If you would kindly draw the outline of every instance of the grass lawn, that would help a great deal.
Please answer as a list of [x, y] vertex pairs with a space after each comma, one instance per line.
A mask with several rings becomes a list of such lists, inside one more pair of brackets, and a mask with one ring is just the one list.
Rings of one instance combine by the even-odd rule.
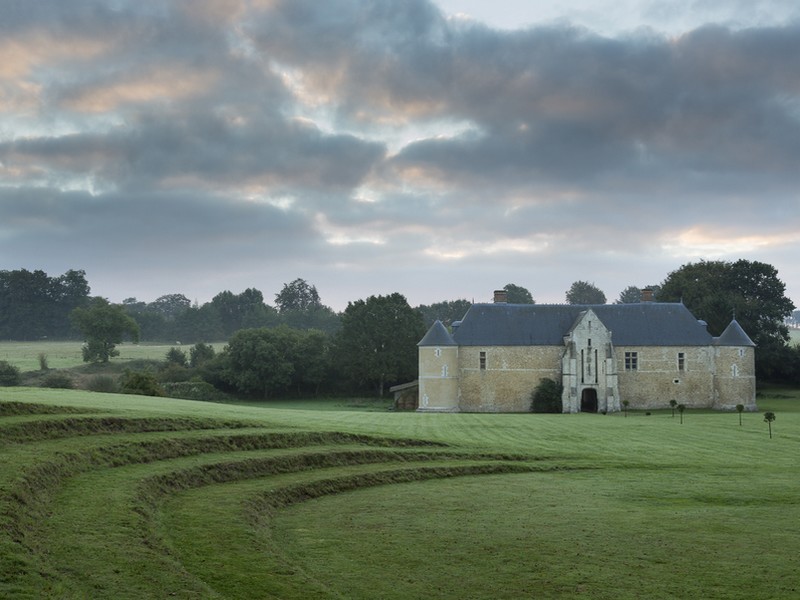
[[0, 598], [443, 598], [800, 598], [800, 392], [792, 389], [767, 389], [759, 398], [759, 409], [777, 413], [771, 440], [761, 413], [727, 413], [687, 410], [683, 424], [669, 410], [613, 415], [508, 415], [392, 413], [372, 403], [340, 400], [239, 405], [27, 388], [0, 389]]

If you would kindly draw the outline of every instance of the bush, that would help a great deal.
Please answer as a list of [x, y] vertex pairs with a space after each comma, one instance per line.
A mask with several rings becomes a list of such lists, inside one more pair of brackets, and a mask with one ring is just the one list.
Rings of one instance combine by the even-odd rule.
[[190, 350], [190, 367], [197, 367], [209, 361], [214, 358], [215, 354], [213, 346], [201, 342], [194, 345]]
[[16, 386], [20, 384], [21, 380], [21, 372], [16, 366], [12, 365], [6, 361], [0, 361], [0, 386]]
[[68, 373], [61, 371], [55, 371], [45, 376], [41, 384], [42, 387], [63, 389], [73, 389], [75, 386], [73, 379]]
[[162, 382], [179, 382], [188, 381], [191, 377], [191, 371], [187, 368], [173, 362], [168, 362], [166, 366], [158, 373], [158, 379]]
[[531, 411], [535, 413], [561, 413], [563, 409], [562, 402], [562, 396], [563, 386], [551, 379], [547, 378], [543, 378], [536, 387], [531, 395]]
[[86, 387], [89, 391], [107, 393], [117, 393], [119, 390], [115, 378], [109, 375], [96, 375], [88, 380]]
[[126, 371], [123, 375], [120, 381], [120, 392], [127, 394], [133, 394], [151, 396], [164, 396], [165, 394], [163, 389], [156, 378], [152, 373], [132, 371]]
[[166, 395], [173, 398], [178, 398], [192, 400], [216, 402], [226, 401], [232, 399], [229, 395], [219, 390], [207, 382], [203, 381], [191, 380], [193, 381], [175, 382], [165, 383], [163, 386]]
[[180, 349], [172, 346], [166, 355], [166, 360], [169, 365], [177, 365], [181, 367], [186, 367], [188, 364], [187, 356], [185, 352]]
[[38, 359], [41, 371], [49, 371], [48, 359], [47, 354], [43, 352], [38, 354]]

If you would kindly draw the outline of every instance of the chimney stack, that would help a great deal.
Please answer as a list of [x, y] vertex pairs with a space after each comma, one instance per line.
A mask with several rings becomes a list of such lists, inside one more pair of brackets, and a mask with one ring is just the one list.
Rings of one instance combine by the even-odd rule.
[[499, 290], [494, 290], [494, 303], [507, 303], [507, 291], [503, 289]]
[[652, 289], [648, 289], [647, 288], [641, 290], [641, 302], [653, 302], [654, 298], [653, 295], [653, 291]]

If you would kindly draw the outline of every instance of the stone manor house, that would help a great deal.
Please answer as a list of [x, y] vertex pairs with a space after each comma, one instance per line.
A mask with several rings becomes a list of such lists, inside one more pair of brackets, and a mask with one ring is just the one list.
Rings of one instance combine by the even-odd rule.
[[646, 290], [641, 304], [574, 305], [508, 304], [504, 291], [495, 292], [494, 303], [473, 304], [461, 321], [452, 323], [451, 332], [437, 320], [419, 343], [419, 411], [464, 412], [529, 412], [533, 390], [544, 377], [563, 383], [562, 405], [564, 413], [618, 411], [626, 399], [632, 409], [668, 408], [671, 399], [688, 407], [729, 410], [742, 403], [746, 410], [756, 410], [755, 395], [754, 344], [734, 318], [719, 338], [709, 335], [705, 323], [697, 320], [682, 303], [654, 303]]

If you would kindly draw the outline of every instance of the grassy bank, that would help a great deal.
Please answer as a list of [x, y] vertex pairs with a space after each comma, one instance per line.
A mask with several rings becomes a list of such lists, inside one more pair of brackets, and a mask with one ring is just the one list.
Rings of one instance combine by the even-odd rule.
[[315, 403], [245, 406], [55, 390], [0, 387], [0, 597], [25, 598], [557, 598], [794, 598], [800, 589], [795, 557], [800, 553], [800, 432], [800, 402], [796, 390], [771, 390], [759, 399], [760, 409], [777, 412], [772, 440], [760, 413], [723, 413], [687, 411], [683, 424], [667, 410], [623, 415], [549, 415], [403, 414]]

